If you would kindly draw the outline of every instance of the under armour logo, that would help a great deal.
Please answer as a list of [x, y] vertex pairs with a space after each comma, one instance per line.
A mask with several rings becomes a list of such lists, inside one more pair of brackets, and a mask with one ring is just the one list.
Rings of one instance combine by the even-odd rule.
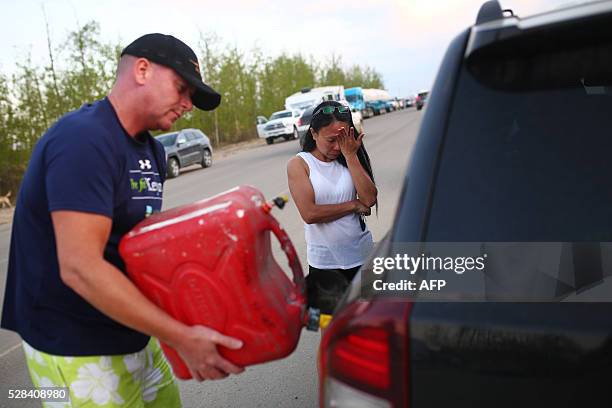
[[150, 161], [150, 160], [146, 159], [148, 160], [139, 160], [140, 169], [143, 170], [147, 169], [151, 169], [152, 167]]

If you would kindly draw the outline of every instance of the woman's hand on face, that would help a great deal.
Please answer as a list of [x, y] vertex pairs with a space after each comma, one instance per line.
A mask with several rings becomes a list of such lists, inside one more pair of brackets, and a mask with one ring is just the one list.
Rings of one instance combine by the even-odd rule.
[[342, 127], [338, 136], [338, 141], [341, 152], [345, 157], [355, 154], [358, 150], [362, 143], [362, 140], [364, 136], [364, 133], [359, 134], [357, 138], [354, 137], [354, 133], [355, 131], [354, 127], [350, 127], [349, 131], [344, 127]]

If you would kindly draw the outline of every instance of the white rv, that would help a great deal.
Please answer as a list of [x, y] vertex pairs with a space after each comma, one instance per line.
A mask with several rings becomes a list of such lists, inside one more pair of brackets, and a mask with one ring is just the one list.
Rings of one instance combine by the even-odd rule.
[[[317, 105], [323, 101], [332, 100], [340, 102], [348, 106], [350, 106], [346, 99], [343, 85], [338, 85], [336, 86], [329, 86], [313, 88], [305, 88], [301, 91], [291, 95], [286, 98], [285, 105], [286, 109], [290, 110], [295, 109], [302, 112], [310, 107]], [[358, 132], [363, 132], [363, 121], [361, 113], [355, 109], [352, 109], [352, 118]], [[307, 124], [303, 122], [299, 132], [305, 132], [309, 125], [309, 119]]]
[[302, 111], [311, 106], [316, 105], [325, 100], [334, 100], [338, 101], [345, 100], [344, 87], [345, 86], [340, 85], [336, 86], [329, 86], [313, 88], [305, 88], [298, 92], [293, 94], [286, 98], [285, 103], [285, 108], [289, 110], [294, 109]]

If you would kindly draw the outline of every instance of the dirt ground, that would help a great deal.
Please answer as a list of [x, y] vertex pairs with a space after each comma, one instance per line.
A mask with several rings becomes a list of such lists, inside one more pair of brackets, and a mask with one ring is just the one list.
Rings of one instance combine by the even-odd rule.
[[12, 221], [13, 211], [14, 213], [14, 208], [1, 208], [0, 211], [0, 224], [4, 224], [9, 223]]
[[258, 138], [225, 146], [214, 150], [213, 157], [214, 160], [222, 159], [232, 155], [239, 151], [250, 149], [259, 146], [265, 146], [266, 144], [265, 139]]
[[[216, 161], [221, 160], [234, 154], [240, 151], [253, 148], [259, 146], [263, 146], [266, 144], [264, 139], [255, 139], [241, 142], [235, 144], [224, 146], [215, 150], [213, 154], [213, 160]], [[0, 208], [0, 224], [7, 224], [11, 222], [13, 216], [14, 208]], [[11, 200], [13, 205], [15, 204], [14, 200]]]

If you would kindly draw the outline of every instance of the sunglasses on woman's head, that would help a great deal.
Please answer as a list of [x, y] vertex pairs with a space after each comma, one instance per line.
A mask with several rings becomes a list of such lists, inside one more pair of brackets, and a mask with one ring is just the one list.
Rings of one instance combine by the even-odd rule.
[[336, 110], [340, 113], [346, 113], [350, 111], [349, 107], [344, 105], [336, 106], [328, 105], [321, 108], [320, 108], [315, 112], [314, 112], [313, 116], [316, 115], [320, 113], [329, 114], [327, 115], [332, 114]]

